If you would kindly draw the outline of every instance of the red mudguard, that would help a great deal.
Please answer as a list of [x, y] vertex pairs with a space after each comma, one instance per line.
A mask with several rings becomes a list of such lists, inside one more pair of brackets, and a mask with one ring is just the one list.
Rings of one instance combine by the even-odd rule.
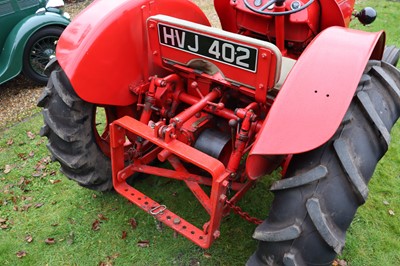
[[385, 37], [384, 32], [372, 33], [363, 32], [339, 27], [330, 27], [317, 36], [297, 61], [282, 87], [258, 135], [255, 143], [246, 162], [249, 176], [255, 178], [264, 174], [268, 171], [268, 155], [281, 155], [302, 153], [316, 148], [323, 144], [333, 136], [340, 124], [349, 106], [366, 65], [370, 58], [380, 60], [384, 49]]
[[146, 21], [149, 16], [160, 14], [168, 15], [178, 18], [206, 25], [211, 25], [203, 12], [193, 3], [187, 0], [156, 0], [152, 1], [144, 0], [123, 0], [119, 1], [97, 0], [76, 17], [66, 29], [58, 42], [56, 55], [61, 66], [70, 80], [77, 94], [84, 100], [91, 103], [121, 106], [132, 104], [135, 100], [134, 95], [128, 90], [139, 85], [154, 72], [150, 59], [147, 43]]

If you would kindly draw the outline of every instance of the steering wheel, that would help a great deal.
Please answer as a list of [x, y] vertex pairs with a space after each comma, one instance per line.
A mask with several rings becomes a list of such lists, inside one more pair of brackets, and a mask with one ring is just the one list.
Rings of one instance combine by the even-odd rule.
[[[301, 11], [305, 9], [309, 6], [314, 2], [314, 0], [310, 0], [305, 4], [294, 9], [288, 11], [278, 12], [265, 11], [265, 9], [267, 9], [273, 5], [277, 3], [279, 4], [283, 4], [285, 0], [270, 0], [265, 4], [260, 7], [255, 8], [250, 5], [248, 1], [249, 0], [244, 0], [244, 3], [246, 7], [256, 13], [266, 15], [275, 16], [279, 16], [292, 14]], [[255, 4], [256, 5], [260, 6], [262, 4], [262, 0], [254, 0]]]

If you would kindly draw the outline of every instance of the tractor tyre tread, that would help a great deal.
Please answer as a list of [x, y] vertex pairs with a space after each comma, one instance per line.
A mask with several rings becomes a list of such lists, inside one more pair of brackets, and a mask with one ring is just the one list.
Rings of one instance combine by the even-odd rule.
[[339, 139], [333, 143], [335, 151], [341, 164], [343, 169], [346, 173], [349, 179], [349, 181], [352, 185], [359, 201], [364, 204], [367, 199], [369, 190], [367, 185], [362, 177], [359, 172], [354, 158], [352, 157], [350, 152], [348, 149], [348, 145], [343, 140]]
[[336, 253], [340, 253], [344, 246], [344, 235], [340, 234], [340, 230], [336, 228], [335, 223], [329, 219], [329, 215], [325, 214], [322, 210], [320, 200], [314, 197], [307, 200], [306, 205], [307, 212], [320, 235], [328, 245], [334, 249]]
[[111, 169], [111, 163], [109, 158], [101, 151], [96, 142], [93, 129], [94, 123], [95, 105], [84, 101], [76, 94], [63, 70], [57, 65], [50, 76], [48, 84], [39, 98], [37, 105], [43, 108], [42, 112], [44, 120], [44, 125], [40, 132], [41, 135], [48, 138], [48, 142], [47, 146], [53, 159], [61, 164], [61, 172], [65, 174], [68, 178], [74, 180], [80, 185], [84, 187], [99, 191], [106, 191], [112, 189]]
[[293, 177], [280, 180], [273, 183], [270, 189], [272, 191], [280, 190], [298, 187], [313, 182], [326, 176], [328, 172], [325, 166], [320, 165], [306, 172], [299, 175]]
[[396, 45], [390, 45], [392, 46], [387, 46], [385, 47], [382, 61], [383, 61], [390, 64], [394, 66], [396, 66], [399, 60], [400, 56], [400, 49], [395, 46]]
[[359, 101], [362, 107], [371, 121], [373, 126], [379, 134], [379, 138], [383, 141], [386, 146], [387, 149], [388, 147], [391, 139], [389, 130], [387, 129], [379, 115], [374, 107], [374, 104], [367, 93], [363, 91], [361, 91], [357, 93], [357, 98]]
[[[400, 72], [395, 68], [387, 68], [384, 72], [382, 68], [374, 67], [373, 66], [372, 70], [378, 79], [379, 78], [380, 82], [382, 82], [390, 89], [392, 97], [394, 97], [399, 104], [400, 102], [400, 84], [394, 80], [400, 80]], [[396, 76], [396, 79], [391, 78]]]
[[[337, 131], [331, 139], [323, 145], [313, 150], [298, 155], [294, 155], [283, 179], [274, 183], [271, 188], [275, 196], [267, 219], [256, 228], [253, 237], [259, 240], [259, 245], [257, 249], [248, 261], [246, 265], [331, 265], [337, 254], [341, 252], [344, 246], [346, 232], [352, 221], [358, 207], [364, 203], [368, 195], [368, 183], [378, 162], [387, 151], [390, 140], [389, 132], [400, 115], [400, 102], [396, 96], [400, 83], [400, 73], [390, 64], [378, 61], [370, 61], [361, 79], [351, 104]], [[294, 227], [298, 233], [297, 237], [279, 237], [277, 232], [290, 232], [294, 235]]]

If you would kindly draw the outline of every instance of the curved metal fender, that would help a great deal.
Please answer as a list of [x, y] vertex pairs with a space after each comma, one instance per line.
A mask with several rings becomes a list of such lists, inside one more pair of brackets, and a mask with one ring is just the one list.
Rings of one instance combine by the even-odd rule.
[[303, 153], [314, 149], [325, 143], [333, 136], [340, 124], [351, 102], [363, 72], [369, 59], [381, 59], [384, 47], [385, 39], [385, 32], [370, 33], [338, 27], [330, 27], [317, 36], [304, 52], [294, 66], [284, 83], [267, 117], [258, 133], [257, 138], [246, 162], [249, 176], [255, 178], [269, 172], [268, 165], [272, 155], [281, 155]]
[[62, 15], [50, 12], [47, 12], [42, 14], [36, 14], [28, 17], [20, 21], [13, 29], [8, 36], [1, 54], [0, 61], [0, 84], [9, 80], [18, 75], [22, 69], [24, 48], [30, 37], [36, 32], [42, 28], [49, 26], [59, 26], [64, 28], [71, 22]]
[[320, 19], [321, 19], [320, 27], [321, 31], [327, 28], [332, 26], [336, 26], [349, 27], [349, 26], [354, 8], [354, 4], [355, 0], [338, 1], [336, 0], [319, 0], [321, 8], [321, 15]]
[[77, 94], [84, 100], [91, 103], [123, 106], [132, 104], [135, 100], [135, 96], [130, 92], [129, 88], [134, 88], [146, 82], [148, 77], [156, 72], [151, 63], [147, 41], [146, 21], [149, 16], [163, 14], [206, 25], [211, 25], [203, 12], [193, 3], [187, 0], [123, 0], [119, 1], [99, 0], [94, 2], [77, 17], [72, 22], [64, 32], [58, 43], [56, 54], [59, 63], [70, 80]]

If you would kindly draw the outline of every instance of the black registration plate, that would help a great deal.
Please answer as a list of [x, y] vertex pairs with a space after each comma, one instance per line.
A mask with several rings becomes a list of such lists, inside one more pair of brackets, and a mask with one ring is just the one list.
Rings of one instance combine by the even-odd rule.
[[194, 54], [230, 65], [239, 68], [247, 70], [247, 71], [256, 72], [257, 68], [257, 60], [258, 50], [253, 47], [232, 42], [201, 33], [191, 31], [159, 23], [158, 25], [159, 39], [161, 44]]

